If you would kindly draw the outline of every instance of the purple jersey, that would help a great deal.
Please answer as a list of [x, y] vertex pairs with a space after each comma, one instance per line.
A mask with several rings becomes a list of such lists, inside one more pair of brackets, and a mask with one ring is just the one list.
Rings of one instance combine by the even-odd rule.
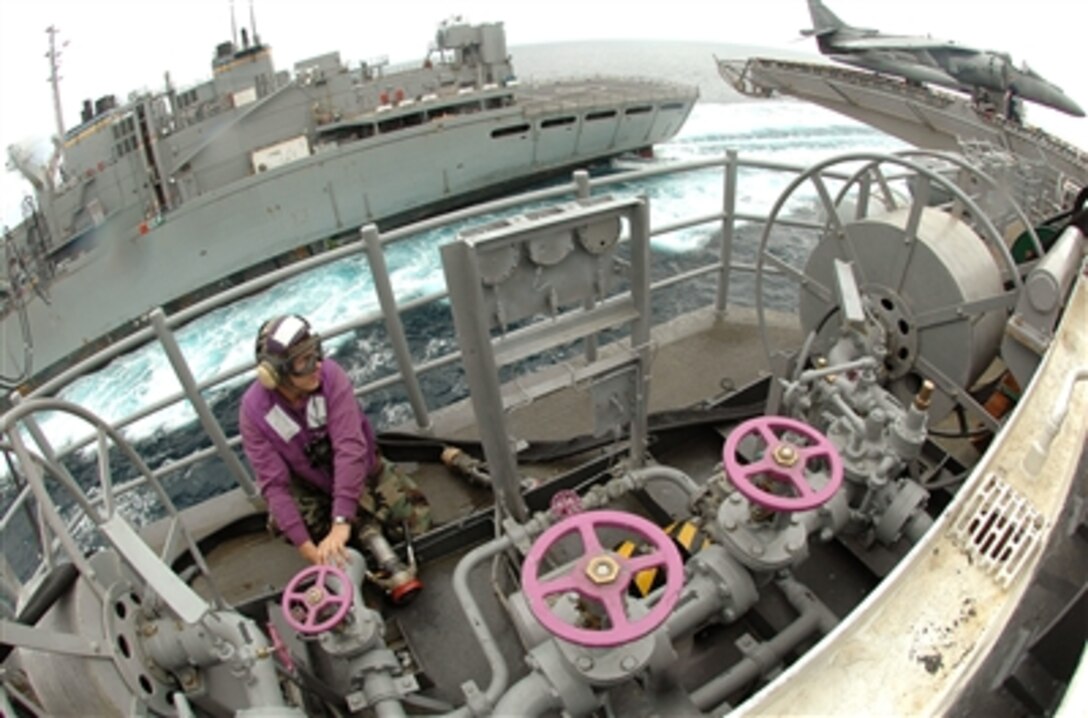
[[[316, 393], [306, 396], [301, 406], [291, 406], [279, 391], [266, 389], [255, 381], [246, 392], [240, 407], [240, 426], [244, 451], [255, 472], [259, 488], [277, 525], [294, 545], [300, 546], [311, 538], [289, 490], [290, 479], [293, 474], [332, 496], [332, 515], [354, 519], [365, 481], [376, 464], [376, 443], [373, 429], [354, 395], [350, 379], [341, 367], [332, 360], [324, 359], [321, 363], [321, 384]], [[326, 435], [332, 447], [332, 465], [314, 466], [307, 454], [306, 446]]]

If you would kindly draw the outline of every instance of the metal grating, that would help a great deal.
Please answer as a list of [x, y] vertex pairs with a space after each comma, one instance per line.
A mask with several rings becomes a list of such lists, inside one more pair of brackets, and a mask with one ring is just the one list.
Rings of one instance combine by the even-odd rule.
[[990, 473], [980, 490], [970, 497], [952, 529], [952, 537], [969, 555], [974, 564], [991, 575], [1003, 588], [1007, 588], [1033, 555], [1040, 544], [1044, 518], [1028, 500], [999, 478], [996, 473]]

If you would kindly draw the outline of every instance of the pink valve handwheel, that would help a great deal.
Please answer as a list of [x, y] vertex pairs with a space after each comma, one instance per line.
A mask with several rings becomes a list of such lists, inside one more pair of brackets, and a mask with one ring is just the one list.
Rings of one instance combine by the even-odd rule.
[[552, 497], [549, 508], [553, 517], [558, 518], [563, 518], [582, 512], [582, 504], [581, 499], [575, 491], [568, 489], [558, 490]]
[[[651, 632], [664, 622], [677, 602], [683, 583], [683, 564], [679, 551], [665, 532], [649, 521], [633, 514], [605, 510], [586, 512], [567, 517], [544, 532], [532, 546], [522, 566], [522, 587], [532, 613], [552, 635], [579, 645], [595, 647], [611, 647], [631, 642]], [[596, 601], [604, 610], [612, 627], [600, 630], [577, 627], [558, 617], [552, 610], [547, 600], [552, 595], [575, 591], [583, 598]], [[633, 621], [628, 618], [626, 605], [628, 585], [638, 572], [662, 566], [666, 572], [666, 582], [660, 599], [646, 615]], [[542, 560], [559, 540], [575, 531], [581, 536], [583, 552], [569, 571], [557, 577], [543, 580], [539, 576]], [[596, 531], [606, 527], [623, 529], [633, 532], [654, 550], [650, 553], [627, 558], [604, 548]]]
[[[302, 570], [290, 581], [284, 590], [281, 604], [285, 620], [295, 630], [304, 635], [316, 635], [335, 627], [344, 619], [351, 607], [353, 599], [353, 587], [347, 575], [338, 567], [327, 565], [313, 565]], [[339, 588], [334, 589], [329, 578], [338, 579]], [[296, 612], [301, 614], [301, 618], [296, 617]]]
[[[803, 511], [815, 508], [827, 502], [841, 486], [843, 478], [843, 463], [837, 448], [822, 433], [802, 422], [778, 415], [751, 419], [741, 424], [729, 434], [723, 448], [723, 462], [727, 478], [731, 481], [738, 491], [756, 505], [776, 511]], [[748, 464], [738, 462], [738, 446], [744, 439], [754, 435], [766, 446], [759, 460]], [[827, 484], [818, 491], [812, 486], [806, 473], [809, 463], [823, 458], [827, 462], [829, 473]], [[764, 489], [754, 483], [753, 478], [764, 475], [791, 486], [796, 496], [782, 496]], [[788, 431], [802, 439], [793, 441], [782, 437]]]

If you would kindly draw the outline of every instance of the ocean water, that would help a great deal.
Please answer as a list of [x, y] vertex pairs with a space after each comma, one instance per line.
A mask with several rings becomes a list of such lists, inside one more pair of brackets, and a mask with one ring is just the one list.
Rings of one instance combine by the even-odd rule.
[[[523, 80], [573, 76], [587, 73], [652, 76], [700, 86], [700, 101], [677, 137], [656, 148], [653, 164], [721, 156], [733, 148], [743, 155], [802, 165], [839, 153], [856, 151], [893, 152], [904, 147], [901, 142], [847, 118], [792, 100], [753, 101], [740, 97], [718, 77], [714, 58], [751, 54], [750, 48], [724, 45], [618, 42], [513, 48], [515, 63]], [[374, 309], [377, 305], [366, 261], [357, 256], [314, 270], [190, 323], [176, 335], [198, 381], [251, 359], [256, 328], [266, 317], [283, 313], [303, 313], [319, 328], [336, 323], [344, 316]], [[153, 345], [132, 352], [62, 390], [61, 398], [83, 405], [111, 422], [180, 389], [162, 351]], [[645, 193], [650, 197], [653, 224], [715, 211], [721, 206], [721, 170], [708, 170], [676, 178], [627, 183], [612, 194]], [[405, 300], [440, 288], [443, 280], [437, 247], [453, 238], [463, 225], [422, 234], [388, 249], [387, 261], [398, 298]], [[188, 405], [173, 407], [149, 417], [124, 431], [150, 465], [184, 456], [205, 443]], [[384, 346], [384, 330], [377, 329], [337, 340], [326, 346], [358, 383], [394, 372], [393, 356]], [[447, 309], [431, 306], [403, 317], [414, 357], [422, 361], [448, 351], [455, 343]], [[655, 264], [660, 271], [705, 264], [714, 257], [713, 230], [693, 229], [654, 239]], [[224, 470], [212, 460], [167, 481], [176, 501], [184, 506], [230, 485]], [[738, 202], [742, 211], [767, 213], [789, 178], [754, 173], [743, 177]], [[379, 430], [411, 419], [406, 400], [397, 391], [368, 398], [369, 411]], [[456, 368], [421, 379], [431, 406], [467, 395], [467, 384]], [[237, 406], [248, 376], [207, 396], [228, 433], [235, 431]], [[673, 292], [654, 312], [669, 316], [706, 300], [715, 291], [711, 280]], [[42, 426], [54, 444], [61, 447], [89, 433], [83, 422], [57, 415], [43, 418]], [[759, 232], [742, 232], [734, 260], [751, 262]], [[750, 286], [737, 281], [731, 301], [752, 306]], [[74, 471], [91, 473], [94, 458], [85, 450]], [[11, 496], [11, 479], [0, 475], [0, 500]]]

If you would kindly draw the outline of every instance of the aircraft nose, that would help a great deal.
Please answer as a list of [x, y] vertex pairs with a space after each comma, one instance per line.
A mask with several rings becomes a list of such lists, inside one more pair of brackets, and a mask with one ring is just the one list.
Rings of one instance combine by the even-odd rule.
[[1022, 85], [1020, 94], [1024, 99], [1031, 100], [1077, 117], [1084, 117], [1086, 113], [1080, 106], [1059, 88], [1051, 84], [1044, 82], [1023, 83], [1017, 82]]
[[1086, 115], [1085, 111], [1076, 103], [1066, 96], [1067, 106], [1063, 109], [1070, 114], [1079, 117], [1085, 117]]
[[1070, 98], [1062, 93], [1059, 93], [1052, 104], [1053, 107], [1076, 117], [1085, 117], [1086, 113], [1079, 105]]
[[1071, 115], [1078, 117], [1084, 117], [1086, 113], [1080, 106], [1060, 89], [1052, 86], [1045, 89], [1045, 98], [1044, 103], [1054, 108]]

